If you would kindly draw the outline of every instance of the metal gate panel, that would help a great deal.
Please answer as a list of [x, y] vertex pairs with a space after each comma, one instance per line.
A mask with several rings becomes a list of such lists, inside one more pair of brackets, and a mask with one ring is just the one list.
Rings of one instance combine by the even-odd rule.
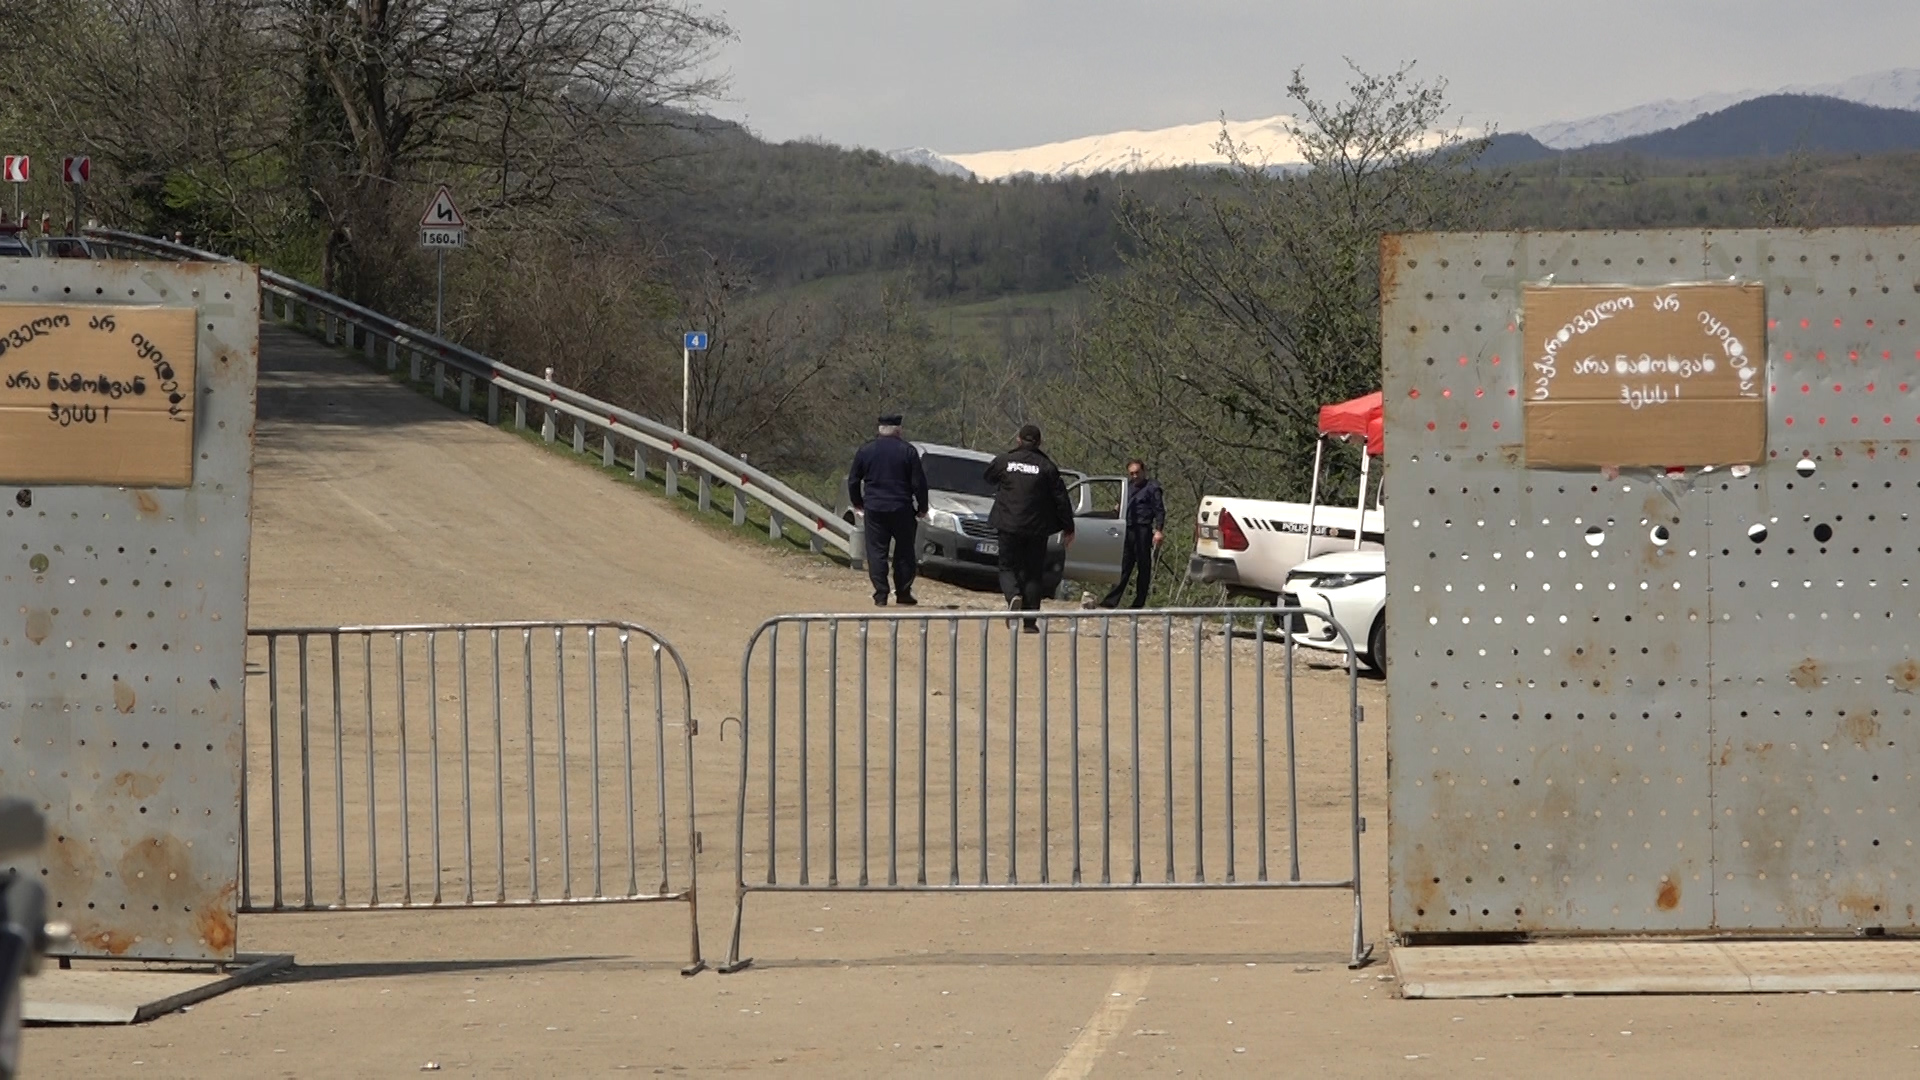
[[1344, 670], [1323, 677], [1295, 667], [1301, 652], [1278, 628], [1310, 615], [1295, 608], [1037, 612], [1031, 637], [1002, 611], [786, 615], [766, 622], [749, 641], [742, 663], [734, 927], [724, 972], [747, 966], [741, 947], [747, 895], [759, 891], [935, 893], [1148, 890], [1340, 890], [1354, 896], [1350, 961], [1357, 966], [1368, 956], [1361, 905], [1358, 660], [1346, 631], [1336, 627], [1344, 652], [1319, 654]]
[[1914, 590], [1920, 543], [1910, 519], [1917, 491], [1913, 439], [1920, 428], [1914, 271], [1906, 256], [1916, 237], [1914, 230], [1770, 234], [1752, 253], [1781, 276], [1770, 291], [1772, 330], [1771, 464], [1748, 477], [1724, 477], [1710, 488], [1714, 506], [1715, 805], [1717, 925], [1732, 929], [1915, 928], [1919, 869], [1912, 819], [1919, 809], [1913, 705], [1920, 672], [1913, 641], [1920, 628], [1920, 601]]
[[1697, 273], [1701, 247], [1670, 238], [1613, 237], [1592, 248], [1563, 236], [1413, 237], [1389, 252], [1387, 313], [1388, 491], [1395, 518], [1389, 537], [1391, 919], [1397, 933], [1677, 929], [1709, 923], [1707, 579], [1705, 502], [1659, 476], [1526, 471], [1522, 466], [1520, 284], [1544, 278], [1619, 280], [1653, 263], [1657, 280]]
[[0, 302], [163, 306], [198, 310], [192, 486], [182, 489], [8, 485], [0, 557], [0, 790], [33, 798], [48, 817], [50, 840], [37, 859], [12, 868], [45, 881], [57, 918], [73, 925], [72, 956], [226, 960], [235, 956], [238, 823], [258, 313], [257, 271], [240, 264], [159, 264], [30, 259], [9, 261], [0, 282]]
[[[1920, 335], [1908, 317], [1917, 288], [1908, 258], [1920, 230], [1794, 232], [1452, 235], [1390, 238], [1382, 252], [1391, 532], [1390, 537], [1390, 920], [1395, 932], [1753, 930], [1913, 925], [1913, 847], [1902, 828], [1914, 805], [1908, 732], [1920, 665], [1908, 643], [1920, 621], [1911, 585], [1920, 550], [1900, 540], [1917, 488], [1910, 447], [1920, 424]], [[1527, 283], [1652, 285], [1732, 279], [1765, 281], [1769, 316], [1769, 462], [1751, 470], [1527, 470], [1522, 457], [1520, 288]]]

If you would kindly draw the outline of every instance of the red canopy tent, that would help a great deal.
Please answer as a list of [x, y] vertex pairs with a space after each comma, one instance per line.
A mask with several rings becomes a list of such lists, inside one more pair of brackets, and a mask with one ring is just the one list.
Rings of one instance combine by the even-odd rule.
[[1372, 457], [1382, 455], [1384, 450], [1384, 393], [1375, 392], [1353, 400], [1322, 407], [1319, 413], [1319, 438], [1316, 442], [1313, 479], [1309, 502], [1308, 531], [1308, 553], [1311, 558], [1325, 439], [1329, 437], [1362, 437], [1366, 444], [1366, 453], [1361, 460], [1360, 488], [1357, 503], [1359, 521], [1354, 531], [1354, 550], [1360, 550], [1365, 529], [1369, 465]]
[[1369, 455], [1380, 456], [1384, 449], [1384, 423], [1383, 392], [1375, 392], [1353, 400], [1322, 407], [1319, 413], [1319, 430], [1322, 435], [1343, 436], [1360, 436], [1365, 438]]

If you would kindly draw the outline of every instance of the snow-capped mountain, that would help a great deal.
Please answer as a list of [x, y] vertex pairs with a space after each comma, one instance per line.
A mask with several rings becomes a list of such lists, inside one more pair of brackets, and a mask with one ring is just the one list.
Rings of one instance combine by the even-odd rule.
[[967, 179], [974, 179], [974, 172], [955, 161], [932, 150], [925, 148], [916, 147], [890, 151], [885, 155], [893, 160], [904, 164], [921, 166], [932, 170], [937, 173]]
[[[1221, 166], [1229, 162], [1219, 145], [1223, 130], [1222, 122], [1216, 120], [1149, 131], [1125, 131], [1085, 137], [1018, 149], [949, 154], [920, 149], [894, 151], [888, 155], [898, 161], [925, 166], [939, 172], [997, 180], [1022, 175], [1045, 177], [1154, 170], [1194, 166]], [[1223, 129], [1240, 149], [1243, 160], [1276, 168], [1299, 164], [1302, 158], [1291, 133], [1294, 118], [1282, 115], [1259, 120], [1226, 122]]]
[[[1226, 165], [1228, 158], [1219, 148], [1223, 122], [1213, 120], [1160, 129], [1113, 132], [1023, 148], [965, 153], [943, 153], [921, 147], [894, 151], [888, 157], [948, 175], [994, 181], [1020, 175], [1052, 177]], [[1540, 125], [1522, 133], [1555, 150], [1605, 144], [1680, 127], [1701, 116], [1774, 94], [1818, 95], [1884, 108], [1920, 110], [1920, 69], [1896, 69], [1862, 76], [1835, 83], [1716, 93], [1682, 101], [1664, 100], [1604, 115]], [[1286, 114], [1263, 119], [1225, 122], [1225, 131], [1242, 150], [1242, 159], [1278, 170], [1300, 165], [1302, 157], [1291, 132], [1296, 120]]]
[[1796, 94], [1826, 96], [1866, 105], [1911, 110], [1920, 109], [1920, 69], [1898, 69], [1861, 76], [1835, 83], [1716, 93], [1682, 101], [1666, 100], [1589, 118], [1539, 125], [1524, 132], [1551, 148], [1567, 149], [1608, 143], [1681, 126], [1706, 113], [1711, 113], [1751, 99], [1774, 94]]

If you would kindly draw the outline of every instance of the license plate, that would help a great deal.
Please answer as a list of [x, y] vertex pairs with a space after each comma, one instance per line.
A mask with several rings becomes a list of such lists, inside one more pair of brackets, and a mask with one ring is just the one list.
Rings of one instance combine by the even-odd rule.
[[998, 547], [997, 542], [983, 542], [976, 542], [976, 550], [979, 554], [997, 556], [998, 552]]

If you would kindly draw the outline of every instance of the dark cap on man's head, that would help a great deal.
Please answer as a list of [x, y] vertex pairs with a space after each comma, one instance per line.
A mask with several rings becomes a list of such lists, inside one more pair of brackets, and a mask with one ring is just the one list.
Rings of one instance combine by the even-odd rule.
[[894, 413], [880, 415], [877, 422], [883, 426], [900, 426], [904, 423], [902, 414]]
[[1033, 445], [1038, 445], [1042, 439], [1041, 429], [1036, 425], [1030, 423], [1021, 427], [1018, 433], [1018, 438], [1020, 442]]

